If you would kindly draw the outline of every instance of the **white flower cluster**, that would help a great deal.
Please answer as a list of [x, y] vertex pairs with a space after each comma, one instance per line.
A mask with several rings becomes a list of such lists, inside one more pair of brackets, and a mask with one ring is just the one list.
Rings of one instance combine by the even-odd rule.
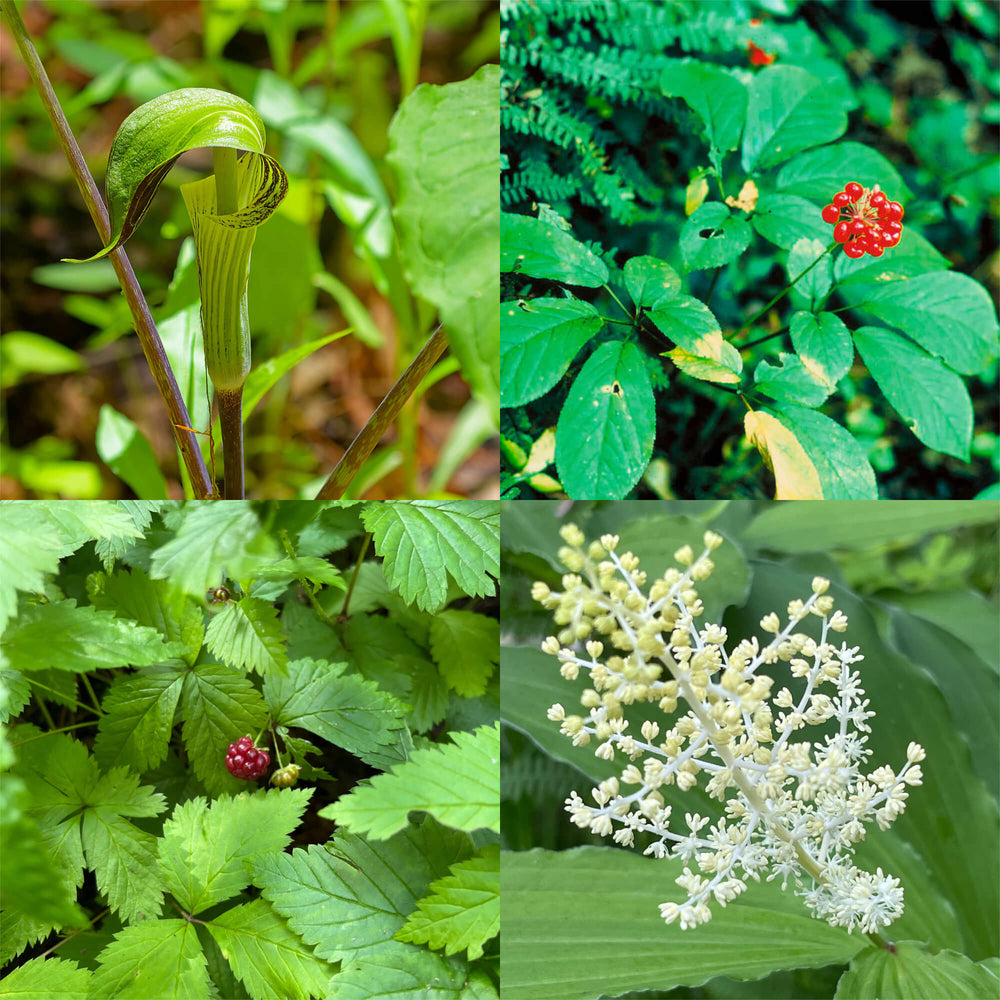
[[[854, 665], [863, 659], [857, 647], [833, 646], [828, 636], [845, 631], [849, 622], [827, 593], [830, 581], [815, 577], [809, 599], [790, 601], [784, 626], [776, 613], [765, 615], [759, 626], [772, 637], [764, 646], [753, 636], [726, 650], [726, 628], [696, 622], [704, 610], [695, 586], [715, 568], [710, 555], [724, 540], [712, 531], [704, 534], [705, 551], [696, 559], [689, 545], [674, 553], [678, 565], [644, 591], [646, 576], [633, 553], [617, 554], [618, 536], [607, 535], [589, 545], [575, 524], [562, 527], [563, 593], [536, 582], [531, 596], [552, 612], [560, 633], [545, 640], [541, 649], [558, 657], [563, 677], [572, 680], [587, 670], [592, 685], [580, 697], [587, 716], [570, 715], [557, 703], [547, 714], [577, 746], [597, 742], [595, 754], [604, 760], [627, 758], [623, 772], [592, 789], [593, 806], [574, 791], [565, 804], [575, 824], [631, 847], [638, 832], [654, 835], [646, 855], [681, 859], [685, 866], [676, 883], [689, 894], [683, 903], [663, 902], [660, 915], [687, 930], [711, 919], [710, 898], [724, 906], [747, 889], [747, 878], [792, 879], [814, 915], [850, 929], [875, 932], [903, 913], [903, 890], [895, 877], [865, 872], [852, 864], [852, 845], [865, 837], [864, 823], [872, 818], [885, 830], [904, 810], [910, 785], [920, 785], [923, 748], [911, 742], [899, 773], [884, 765], [863, 775], [871, 712]], [[683, 828], [671, 829], [671, 810], [660, 789], [673, 784], [683, 791], [701, 783], [711, 797], [721, 802], [724, 815], [715, 823], [697, 813], [685, 813]], [[668, 718], [664, 727], [647, 717], [637, 733], [630, 732], [625, 708], [642, 703], [654, 703]], [[773, 693], [774, 680], [761, 669], [781, 661], [803, 687], [797, 698], [786, 686]], [[820, 621], [818, 641], [800, 629], [811, 615]], [[807, 727], [824, 726], [822, 739], [810, 741]]]

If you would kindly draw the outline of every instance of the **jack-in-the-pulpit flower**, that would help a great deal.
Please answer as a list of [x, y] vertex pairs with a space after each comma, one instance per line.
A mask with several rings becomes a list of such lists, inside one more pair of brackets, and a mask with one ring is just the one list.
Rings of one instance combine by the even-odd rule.
[[[790, 600], [784, 619], [772, 611], [759, 622], [768, 642], [751, 636], [732, 644], [724, 626], [699, 622], [704, 610], [696, 586], [713, 572], [711, 554], [724, 540], [717, 533], [705, 532], [703, 553], [696, 558], [689, 545], [674, 553], [678, 566], [650, 584], [633, 553], [617, 554], [618, 536], [607, 535], [589, 545], [576, 525], [563, 526], [560, 558], [568, 570], [559, 593], [537, 582], [531, 595], [551, 612], [561, 631], [543, 641], [542, 650], [558, 657], [563, 677], [572, 681], [586, 670], [592, 683], [581, 696], [584, 714], [570, 714], [558, 703], [547, 714], [576, 745], [596, 744], [595, 755], [606, 760], [625, 760], [623, 771], [590, 790], [590, 803], [574, 791], [565, 804], [575, 824], [630, 847], [640, 831], [654, 838], [644, 854], [683, 861], [683, 874], [675, 880], [687, 894], [685, 901], [660, 904], [661, 917], [687, 930], [711, 919], [711, 900], [723, 906], [746, 891], [748, 879], [792, 881], [814, 915], [851, 930], [876, 932], [903, 913], [903, 889], [892, 875], [862, 871], [852, 861], [852, 848], [872, 819], [884, 830], [905, 810], [909, 786], [921, 785], [924, 749], [911, 741], [899, 772], [883, 765], [866, 774], [870, 711], [856, 666], [863, 658], [858, 649], [832, 640], [847, 630], [848, 618], [834, 606], [827, 579], [815, 578], [808, 598]], [[721, 817], [715, 820], [695, 812], [674, 816], [661, 790], [672, 784], [684, 792], [697, 784], [721, 804]], [[638, 732], [630, 730], [629, 707], [650, 702], [665, 714], [663, 723], [646, 719]], [[797, 690], [776, 686], [767, 666], [786, 663]], [[811, 739], [811, 727], [824, 727]]]

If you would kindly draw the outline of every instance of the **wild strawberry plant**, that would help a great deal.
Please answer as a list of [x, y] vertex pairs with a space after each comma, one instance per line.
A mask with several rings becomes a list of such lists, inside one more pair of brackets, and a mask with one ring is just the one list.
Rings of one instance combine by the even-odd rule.
[[[745, 17], [746, 4], [503, 0], [502, 215], [502, 397], [506, 496], [560, 494], [576, 498], [774, 493], [775, 498], [865, 499], [885, 495], [969, 495], [994, 483], [993, 471], [970, 469], [976, 420], [969, 382], [991, 387], [980, 405], [979, 430], [988, 434], [998, 344], [996, 312], [986, 288], [951, 265], [965, 266], [960, 249], [927, 238], [943, 193], [927, 171], [857, 140], [864, 82], [835, 58], [846, 37], [830, 16], [825, 35], [791, 13], [766, 21]], [[880, 486], [875, 472], [895, 470], [894, 448], [914, 454], [928, 469], [921, 486]], [[968, 171], [976, 172], [993, 159], [986, 149], [964, 152]], [[937, 468], [950, 469], [957, 485], [937, 487], [933, 480]], [[912, 158], [929, 158], [916, 137]], [[858, 4], [839, 9], [849, 23]]]
[[432, 989], [446, 997], [497, 996], [499, 753], [495, 578], [498, 572], [498, 505], [492, 502], [406, 503], [8, 503], [0, 506], [0, 612], [2, 623], [3, 800], [0, 809], [3, 992], [52, 996], [317, 998], [342, 994], [382, 998], [401, 989]]
[[[850, 502], [815, 505], [732, 501], [719, 504], [673, 502], [667, 512], [647, 513], [629, 504], [574, 505], [571, 524], [550, 503], [518, 503], [504, 512], [503, 586], [517, 612], [502, 665], [503, 766], [504, 990], [512, 997], [595, 997], [711, 983], [712, 996], [747, 995], [741, 980], [767, 978], [752, 995], [881, 997], [893, 981], [902, 995], [932, 995], [947, 980], [949, 995], [972, 998], [996, 991], [997, 908], [998, 826], [995, 723], [966, 715], [971, 700], [996, 703], [997, 510], [991, 502]], [[560, 828], [548, 821], [548, 810], [561, 801], [567, 814]], [[958, 537], [945, 570], [938, 543]]]

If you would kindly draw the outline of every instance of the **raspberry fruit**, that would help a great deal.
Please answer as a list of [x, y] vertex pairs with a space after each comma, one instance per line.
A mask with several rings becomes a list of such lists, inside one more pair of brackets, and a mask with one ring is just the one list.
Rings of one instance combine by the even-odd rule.
[[229, 745], [225, 760], [226, 766], [230, 773], [237, 778], [247, 780], [256, 780], [263, 776], [270, 763], [270, 757], [266, 750], [256, 748], [250, 736], [245, 736]]
[[843, 245], [845, 254], [852, 259], [858, 259], [866, 253], [874, 257], [882, 256], [885, 249], [896, 245], [901, 237], [903, 209], [900, 203], [889, 201], [877, 184], [869, 190], [856, 181], [846, 183], [843, 190], [834, 195], [830, 203], [822, 209], [821, 216], [824, 221], [834, 226], [833, 234], [835, 241]]

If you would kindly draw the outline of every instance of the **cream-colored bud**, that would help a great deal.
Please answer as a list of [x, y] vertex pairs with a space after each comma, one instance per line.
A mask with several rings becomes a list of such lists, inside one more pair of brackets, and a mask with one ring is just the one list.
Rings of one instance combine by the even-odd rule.
[[693, 551], [690, 545], [684, 545], [674, 553], [674, 560], [681, 565], [691, 565], [694, 559]]
[[559, 530], [560, 536], [571, 546], [578, 549], [582, 547], [585, 541], [585, 537], [580, 529], [574, 523], [566, 523]]

